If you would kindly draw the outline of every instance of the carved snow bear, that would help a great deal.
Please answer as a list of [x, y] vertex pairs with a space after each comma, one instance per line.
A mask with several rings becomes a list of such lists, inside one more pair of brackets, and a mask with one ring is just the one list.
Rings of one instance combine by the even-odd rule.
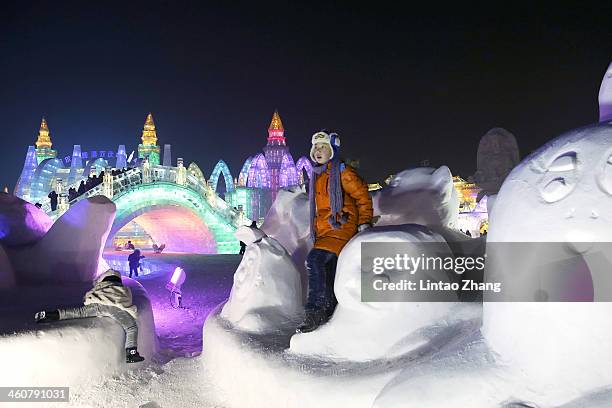
[[440, 226], [451, 227], [455, 226], [459, 210], [459, 200], [457, 192], [454, 187], [451, 173], [448, 167], [442, 166], [437, 169], [425, 167], [404, 170], [393, 176], [386, 187], [372, 194], [374, 216], [380, 217], [376, 224], [377, 226], [406, 224], [411, 223], [429, 226]]
[[242, 226], [235, 233], [237, 238], [247, 244], [243, 258], [234, 275], [234, 280], [229, 299], [222, 309], [221, 317], [229, 321], [236, 327], [248, 332], [261, 333], [272, 332], [288, 326], [294, 326], [302, 317], [303, 311], [301, 282], [299, 273], [286, 250], [273, 238], [266, 236], [260, 229]]

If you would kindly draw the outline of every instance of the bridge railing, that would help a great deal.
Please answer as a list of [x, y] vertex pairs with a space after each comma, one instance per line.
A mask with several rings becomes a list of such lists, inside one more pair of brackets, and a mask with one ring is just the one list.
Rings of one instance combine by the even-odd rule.
[[[205, 199], [211, 208], [227, 222], [236, 227], [237, 227], [248, 221], [242, 217], [240, 213], [227, 204], [227, 202], [217, 195], [208, 184], [204, 183], [196, 177], [187, 172], [186, 184], [179, 187], [188, 188], [196, 192]], [[112, 199], [116, 199], [140, 185], [145, 185], [150, 183], [143, 183], [142, 174], [142, 169], [139, 167], [135, 167], [113, 176], [113, 195]], [[176, 168], [165, 166], [153, 166], [151, 169], [151, 183], [166, 183], [176, 184], [176, 177], [177, 173]], [[82, 194], [72, 199], [68, 204], [72, 205], [83, 199], [98, 195], [103, 195], [104, 191], [104, 184], [100, 183]], [[42, 209], [46, 212], [53, 218], [57, 218], [58, 214], [57, 209], [52, 211], [49, 200], [43, 204]]]

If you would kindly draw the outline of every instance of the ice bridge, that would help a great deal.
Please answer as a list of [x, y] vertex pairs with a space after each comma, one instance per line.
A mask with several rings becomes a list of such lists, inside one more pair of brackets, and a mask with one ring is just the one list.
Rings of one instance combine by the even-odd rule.
[[66, 192], [71, 189], [78, 190], [80, 180], [72, 185], [56, 185], [55, 190], [58, 194], [57, 205], [54, 209], [48, 201], [41, 207], [53, 218], [57, 218], [73, 204], [83, 199], [98, 195], [105, 195], [117, 205], [117, 213], [106, 243], [107, 248], [113, 247], [113, 238], [121, 228], [134, 220], [149, 234], [154, 242], [165, 243], [168, 249], [184, 252], [201, 253], [236, 253], [239, 249], [239, 243], [233, 235], [236, 227], [250, 221], [244, 218], [240, 212], [230, 207], [216, 192], [216, 176], [213, 184], [207, 182], [198, 166], [193, 162], [185, 169], [180, 158], [176, 167], [151, 164], [146, 159], [136, 167], [120, 171], [106, 167], [102, 177], [102, 182], [70, 200]]

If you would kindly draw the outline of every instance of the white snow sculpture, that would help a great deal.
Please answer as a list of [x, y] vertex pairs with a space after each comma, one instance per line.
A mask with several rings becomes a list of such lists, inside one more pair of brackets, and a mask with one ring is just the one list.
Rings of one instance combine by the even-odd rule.
[[261, 230], [244, 226], [237, 229], [235, 234], [238, 239], [246, 243], [247, 247], [242, 260], [234, 275], [234, 282], [230, 296], [220, 315], [229, 321], [236, 327], [249, 332], [264, 333], [277, 330], [288, 325], [294, 325], [301, 317], [303, 312], [301, 283], [300, 274], [294, 265], [287, 251], [273, 238], [266, 236]]
[[474, 180], [481, 189], [477, 197], [478, 202], [482, 196], [496, 194], [499, 190], [504, 180], [514, 167], [519, 163], [520, 159], [518, 145], [515, 136], [510, 132], [503, 128], [492, 128], [481, 139], [479, 143], [477, 155], [477, 170], [473, 177]]
[[[483, 339], [476, 339], [457, 348], [455, 353], [443, 354], [428, 363], [409, 368], [386, 386], [376, 399], [373, 407], [390, 408], [416, 405], [423, 408], [444, 406], [498, 407], [612, 407], [612, 364], [605, 356], [612, 354], [612, 324], [609, 317], [612, 313], [611, 295], [612, 223], [612, 126], [605, 114], [610, 113], [609, 96], [611, 72], [609, 68], [599, 94], [601, 123], [566, 132], [528, 156], [509, 174], [497, 195], [489, 198], [489, 228], [485, 277], [488, 282], [502, 282], [505, 286], [501, 299], [515, 302], [498, 302], [486, 293], [483, 304]], [[532, 302], [524, 300], [547, 299], [551, 300], [564, 299], [569, 301]]]
[[[514, 261], [510, 265], [497, 258], [487, 259], [486, 280], [503, 282], [506, 286], [505, 300], [533, 300], [548, 296], [553, 300], [570, 300], [566, 302], [485, 302], [483, 306], [483, 334], [487, 342], [504, 362], [525, 374], [527, 384], [542, 393], [540, 403], [556, 404], [568, 401], [591, 389], [612, 384], [612, 363], [602, 356], [612, 354], [612, 323], [609, 318], [612, 313], [612, 304], [606, 302], [612, 299], [612, 250], [612, 123], [601, 123], [565, 133], [534, 152], [513, 170], [500, 190], [491, 214], [487, 247], [504, 249], [502, 242], [531, 242], [544, 243], [523, 246], [519, 255], [508, 250]], [[603, 301], [591, 303], [593, 299]]]
[[606, 72], [602, 81], [599, 93], [599, 100], [600, 122], [608, 121], [612, 121], [612, 62], [608, 68]]
[[44, 236], [32, 245], [5, 248], [13, 266], [18, 284], [22, 283], [35, 284], [69, 282], [91, 282], [98, 272], [98, 264], [101, 257], [105, 242], [113, 222], [116, 208], [114, 202], [103, 196], [95, 196], [81, 201], [74, 205], [56, 221]]
[[30, 244], [34, 243], [43, 237], [47, 232], [53, 223], [50, 217], [43, 211], [30, 203], [10, 194], [4, 193], [0, 193], [0, 243], [6, 246], [13, 246]]
[[[352, 238], [341, 253], [338, 262], [335, 284], [335, 292], [339, 303], [330, 321], [311, 333], [297, 334], [292, 337], [290, 350], [295, 353], [314, 355], [358, 361], [397, 357], [425, 344], [429, 339], [426, 327], [436, 324], [450, 325], [459, 320], [475, 318], [473, 308], [468, 311], [457, 302], [458, 298], [455, 292], [448, 292], [447, 301], [441, 302], [405, 301], [361, 302], [361, 244], [365, 242], [404, 242], [415, 243], [413, 257], [428, 256], [452, 257], [452, 253], [442, 236], [423, 226], [411, 225], [376, 227], [365, 231]], [[443, 271], [431, 269], [429, 277], [434, 281], [451, 282], [451, 278]], [[409, 272], [396, 272], [390, 280], [393, 282], [408, 278]], [[371, 273], [363, 279], [372, 280], [377, 276]], [[403, 299], [407, 299], [407, 295], [402, 293]], [[423, 242], [430, 245], [420, 246]]]
[[139, 353], [149, 360], [158, 351], [159, 347], [158, 339], [156, 334], [155, 327], [154, 316], [150, 299], [147, 291], [138, 281], [125, 276], [121, 279], [125, 286], [129, 287], [132, 293], [132, 302], [137, 308], [138, 317], [137, 322], [139, 330], [138, 337], [138, 347]]
[[454, 227], [456, 222], [459, 209], [459, 201], [457, 192], [453, 184], [451, 172], [448, 167], [442, 166], [437, 169], [425, 167], [406, 170], [400, 172], [391, 178], [388, 186], [372, 194], [374, 216], [380, 216], [376, 226], [393, 225], [398, 225], [410, 223], [418, 224], [427, 226], [440, 225], [448, 227]]
[[307, 246], [305, 242], [309, 241], [309, 213], [308, 196], [303, 187], [292, 187], [294, 188], [280, 190], [261, 227], [267, 236], [271, 237], [277, 240], [290, 254], [294, 254], [300, 247]]
[[309, 209], [308, 196], [303, 187], [292, 187], [292, 188], [280, 190], [272, 206], [266, 215], [265, 220], [261, 228], [267, 236], [274, 238], [285, 248], [290, 255], [297, 269], [301, 275], [301, 281], [303, 292], [303, 301], [307, 296], [307, 271], [305, 267], [305, 261], [308, 253], [312, 248], [313, 244], [310, 238], [309, 221]]

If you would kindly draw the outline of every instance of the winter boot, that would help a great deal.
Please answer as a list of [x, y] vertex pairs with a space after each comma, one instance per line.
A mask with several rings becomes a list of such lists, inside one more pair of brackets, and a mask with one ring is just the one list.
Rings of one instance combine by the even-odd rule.
[[129, 363], [135, 363], [140, 362], [144, 360], [144, 357], [140, 356], [135, 346], [130, 348], [126, 348], [126, 362]]
[[305, 333], [312, 332], [327, 321], [327, 315], [326, 311], [321, 309], [315, 310], [307, 310], [304, 320], [300, 326], [296, 329], [296, 333]]
[[44, 311], [40, 311], [35, 314], [35, 319], [36, 323], [40, 323], [59, 320], [59, 311], [57, 310], [48, 311], [42, 310]]
[[326, 321], [328, 321], [332, 316], [336, 308], [338, 303], [334, 295], [331, 299], [327, 300], [329, 301], [325, 304], [324, 310], [326, 315]]

